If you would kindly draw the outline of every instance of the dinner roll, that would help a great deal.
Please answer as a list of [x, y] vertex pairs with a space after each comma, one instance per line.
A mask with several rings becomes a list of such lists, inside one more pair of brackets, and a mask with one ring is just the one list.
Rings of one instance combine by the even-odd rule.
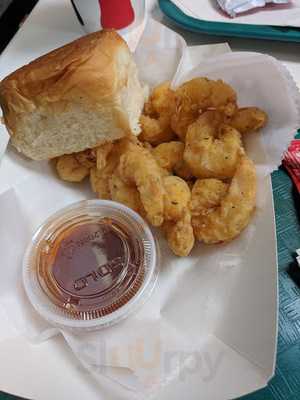
[[145, 101], [145, 91], [138, 79], [137, 68], [126, 42], [114, 31], [100, 31], [83, 37], [41, 57], [11, 74], [0, 83], [0, 104], [2, 108], [4, 120], [11, 137], [11, 143], [22, 153], [34, 160], [50, 159], [61, 155], [77, 152], [123, 137], [132, 133], [136, 135], [140, 134], [139, 119]]

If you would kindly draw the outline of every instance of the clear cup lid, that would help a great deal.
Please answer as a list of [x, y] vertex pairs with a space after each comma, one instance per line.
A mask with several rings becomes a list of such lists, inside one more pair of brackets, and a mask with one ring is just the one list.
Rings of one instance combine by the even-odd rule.
[[148, 298], [154, 288], [158, 271], [157, 248], [151, 231], [143, 219], [132, 210], [118, 203], [100, 200], [90, 200], [77, 203], [63, 209], [49, 218], [35, 233], [26, 251], [23, 264], [23, 276], [24, 286], [29, 299], [38, 313], [52, 324], [68, 328], [96, 329], [113, 324], [126, 317]]

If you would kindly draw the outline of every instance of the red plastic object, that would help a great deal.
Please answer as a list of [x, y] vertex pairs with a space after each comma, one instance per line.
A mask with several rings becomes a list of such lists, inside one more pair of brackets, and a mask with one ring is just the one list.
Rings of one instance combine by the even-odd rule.
[[300, 140], [293, 140], [290, 145], [288, 149], [284, 154], [282, 162], [282, 164], [286, 170], [293, 181], [299, 193], [300, 193]]
[[105, 29], [118, 29], [116, 30], [122, 29], [128, 26], [133, 22], [135, 17], [134, 10], [131, 3], [131, 0], [99, 0], [99, 2], [101, 13], [101, 26]]

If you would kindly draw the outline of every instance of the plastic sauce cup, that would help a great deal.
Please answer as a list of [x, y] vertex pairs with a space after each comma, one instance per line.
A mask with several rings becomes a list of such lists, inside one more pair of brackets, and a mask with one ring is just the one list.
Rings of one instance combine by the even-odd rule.
[[154, 288], [158, 273], [158, 253], [156, 244], [150, 228], [141, 217], [132, 210], [118, 203], [101, 200], [89, 200], [73, 204], [52, 215], [35, 233], [26, 251], [23, 264], [23, 278], [25, 290], [30, 301], [37, 312], [53, 325], [65, 328], [90, 330], [102, 328], [113, 324], [127, 317], [148, 299]]

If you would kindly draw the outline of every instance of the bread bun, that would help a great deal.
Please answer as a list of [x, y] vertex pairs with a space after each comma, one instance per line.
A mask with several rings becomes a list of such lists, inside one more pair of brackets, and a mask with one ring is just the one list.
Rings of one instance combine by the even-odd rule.
[[136, 66], [126, 42], [114, 31], [100, 31], [81, 38], [41, 57], [6, 77], [0, 84], [0, 104], [3, 110], [4, 121], [11, 136], [11, 142], [18, 150], [34, 160], [42, 160], [91, 148], [102, 143], [115, 140], [131, 133], [136, 135], [140, 132], [139, 119], [145, 99], [144, 90], [139, 82]]

